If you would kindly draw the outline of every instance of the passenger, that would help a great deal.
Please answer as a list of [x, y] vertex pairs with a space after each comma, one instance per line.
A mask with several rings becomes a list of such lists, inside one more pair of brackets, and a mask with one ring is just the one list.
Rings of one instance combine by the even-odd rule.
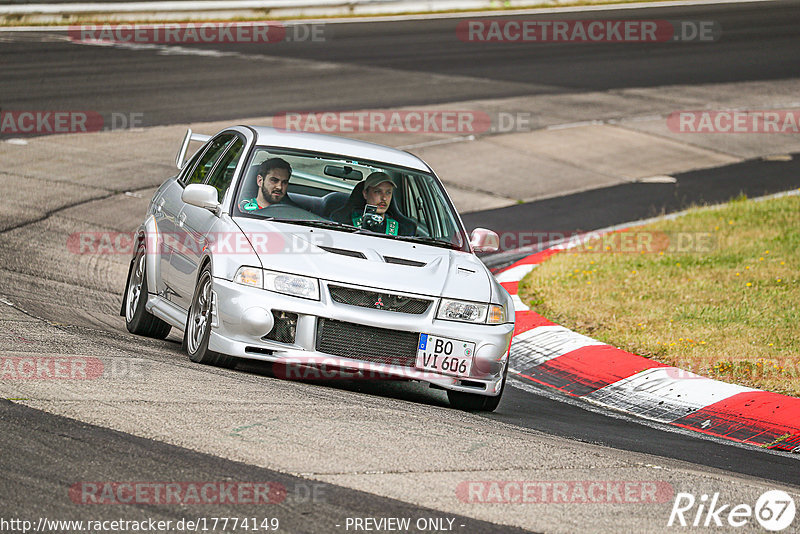
[[292, 171], [291, 165], [286, 161], [278, 157], [268, 159], [260, 164], [257, 177], [258, 193], [256, 197], [239, 201], [240, 210], [250, 212], [266, 208], [276, 204], [282, 204], [296, 206], [287, 195], [288, 186]]

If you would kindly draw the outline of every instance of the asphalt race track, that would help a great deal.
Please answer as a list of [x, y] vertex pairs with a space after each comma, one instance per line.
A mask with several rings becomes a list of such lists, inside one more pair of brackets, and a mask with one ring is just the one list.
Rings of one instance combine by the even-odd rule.
[[[390, 516], [442, 517], [441, 513], [394, 500], [305, 479], [220, 458], [98, 427], [84, 424], [2, 400], [0, 406], [3, 424], [2, 447], [4, 451], [18, 451], [18, 454], [4, 454], [0, 463], [6, 480], [15, 482], [17, 491], [4, 493], [4, 512], [14, 510], [14, 515], [24, 515], [31, 500], [46, 504], [46, 511], [51, 518], [77, 516], [81, 510], [75, 502], [64, 503], [63, 485], [75, 480], [96, 480], [111, 476], [119, 480], [223, 480], [233, 482], [266, 481], [281, 486], [282, 496], [272, 515], [280, 518], [281, 528], [293, 532], [326, 532], [335, 524], [345, 524], [347, 516]], [[113, 520], [122, 517], [131, 520], [150, 518], [156, 521], [177, 521], [186, 516], [185, 511], [162, 505], [137, 505], [102, 509], [92, 517], [101, 520]], [[524, 531], [462, 517], [452, 517], [458, 526], [469, 532], [489, 533]], [[242, 504], [224, 503], [204, 510], [204, 514], [214, 517], [244, 517], [252, 514], [252, 507]], [[37, 436], [34, 448], [20, 447], [20, 443], [29, 442], [32, 434]], [[42, 463], [42, 458], [59, 457], [57, 462]], [[91, 450], [91, 462], [86, 459], [86, 450]]]
[[[224, 57], [216, 58], [173, 51], [119, 48], [112, 52], [105, 47], [77, 47], [63, 40], [21, 39], [3, 43], [0, 59], [4, 72], [2, 83], [3, 109], [93, 109], [102, 112], [134, 112], [144, 114], [143, 126], [258, 117], [290, 110], [391, 108], [402, 106], [537, 94], [566, 94], [637, 87], [743, 81], [777, 80], [796, 77], [800, 54], [796, 39], [800, 16], [798, 2], [752, 3], [734, 6], [716, 5], [647, 10], [648, 19], [716, 20], [724, 30], [723, 37], [711, 46], [704, 42], [624, 44], [592, 44], [591, 48], [576, 43], [499, 43], [487, 46], [453, 39], [459, 19], [326, 25], [325, 43], [226, 44]], [[589, 13], [589, 18], [638, 18], [639, 11]], [[587, 18], [576, 14], [563, 14], [558, 19]], [[215, 48], [211, 45], [184, 45], [184, 48]], [[310, 69], [303, 61], [324, 62]]]
[[[476, 505], [451, 500], [458, 484], [471, 480], [660, 480], [680, 491], [726, 493], [729, 502], [748, 502], [773, 486], [800, 491], [798, 456], [737, 446], [594, 410], [528, 386], [510, 387], [495, 414], [473, 415], [449, 410], [444, 393], [411, 383], [339, 382], [296, 382], [276, 379], [271, 366], [244, 361], [233, 371], [194, 365], [180, 350], [179, 332], [160, 342], [130, 336], [117, 314], [129, 256], [79, 256], [65, 249], [66, 236], [79, 231], [130, 231], [140, 220], [153, 189], [174, 169], [168, 156], [178, 146], [157, 147], [142, 134], [118, 162], [119, 141], [98, 134], [77, 148], [55, 136], [31, 139], [29, 146], [42, 147], [42, 157], [27, 157], [24, 167], [1, 145], [0, 179], [7, 181], [0, 226], [0, 350], [5, 355], [69, 355], [119, 363], [129, 374], [91, 384], [33, 384], [0, 380], [0, 518], [172, 520], [254, 515], [252, 505], [79, 504], [68, 490], [81, 481], [182, 481], [275, 482], [286, 489], [284, 499], [255, 511], [258, 517], [278, 517], [283, 532], [353, 532], [345, 524], [350, 517], [440, 518], [456, 532], [512, 532], [521, 529], [552, 532], [665, 532], [671, 501], [648, 506]], [[583, 18], [715, 20], [724, 30], [716, 43], [625, 44], [507, 44], [468, 46], [452, 38], [457, 19], [332, 24], [327, 44], [230, 45], [219, 55], [211, 45], [120, 47], [75, 45], [60, 31], [0, 32], [0, 109], [91, 109], [101, 113], [141, 113], [146, 128], [264, 116], [288, 110], [388, 108], [535, 96], [572, 97], [586, 93], [722, 83], [777, 83], [797, 77], [800, 59], [800, 2], [760, 2], [579, 14]], [[798, 153], [787, 162], [754, 158], [739, 163], [675, 174], [676, 184], [625, 183], [464, 214], [465, 225], [512, 230], [592, 230], [686, 208], [694, 203], [725, 201], [741, 193], [758, 196], [800, 187]]]

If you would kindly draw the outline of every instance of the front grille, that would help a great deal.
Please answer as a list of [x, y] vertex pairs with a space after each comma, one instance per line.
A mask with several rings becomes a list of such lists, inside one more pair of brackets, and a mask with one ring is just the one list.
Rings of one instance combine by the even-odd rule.
[[409, 367], [415, 366], [419, 337], [418, 333], [393, 330], [328, 319], [320, 318], [318, 322], [317, 333], [317, 351], [338, 356], [375, 363], [388, 364]]
[[272, 330], [267, 335], [263, 336], [263, 339], [290, 344], [295, 342], [296, 328], [298, 315], [290, 312], [272, 310], [274, 325]]
[[336, 302], [348, 305], [397, 312], [419, 315], [425, 313], [432, 302], [427, 300], [386, 293], [356, 289], [340, 286], [330, 285], [329, 289], [332, 299]]

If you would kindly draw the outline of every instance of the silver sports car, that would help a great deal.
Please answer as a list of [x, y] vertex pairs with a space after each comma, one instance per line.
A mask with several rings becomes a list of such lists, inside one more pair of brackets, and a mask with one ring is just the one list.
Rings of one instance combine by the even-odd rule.
[[[466, 410], [495, 410], [506, 382], [509, 343], [515, 326], [512, 298], [473, 253], [497, 250], [498, 234], [478, 228], [469, 236], [440, 181], [426, 163], [411, 154], [383, 146], [331, 136], [284, 131], [263, 127], [235, 126], [210, 137], [187, 132], [176, 158], [179, 173], [165, 181], [154, 195], [143, 223], [139, 226], [121, 309], [129, 332], [164, 339], [172, 327], [182, 329], [184, 346], [193, 362], [230, 367], [240, 358], [277, 362], [288, 378], [378, 378], [415, 380], [446, 389], [451, 406]], [[202, 147], [184, 163], [190, 142], [203, 142]]]

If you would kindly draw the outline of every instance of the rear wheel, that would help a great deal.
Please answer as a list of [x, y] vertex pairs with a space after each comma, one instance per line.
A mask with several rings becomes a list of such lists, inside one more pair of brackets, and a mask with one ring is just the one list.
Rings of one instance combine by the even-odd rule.
[[212, 297], [213, 278], [209, 267], [204, 267], [195, 289], [187, 319], [187, 323], [184, 335], [184, 345], [192, 362], [228, 368], [232, 368], [235, 364], [235, 358], [209, 350], [208, 345], [211, 331], [212, 311], [213, 302]]
[[138, 249], [130, 271], [124, 305], [126, 324], [128, 331], [135, 334], [160, 339], [167, 338], [172, 326], [148, 312], [145, 307], [148, 294], [146, 267], [146, 250], [144, 244], [141, 244]]
[[498, 406], [501, 400], [504, 390], [507, 378], [508, 363], [506, 363], [500, 391], [497, 396], [488, 396], [452, 390], [447, 390], [448, 399], [452, 407], [459, 410], [473, 412], [481, 411], [488, 412], [494, 411]]

